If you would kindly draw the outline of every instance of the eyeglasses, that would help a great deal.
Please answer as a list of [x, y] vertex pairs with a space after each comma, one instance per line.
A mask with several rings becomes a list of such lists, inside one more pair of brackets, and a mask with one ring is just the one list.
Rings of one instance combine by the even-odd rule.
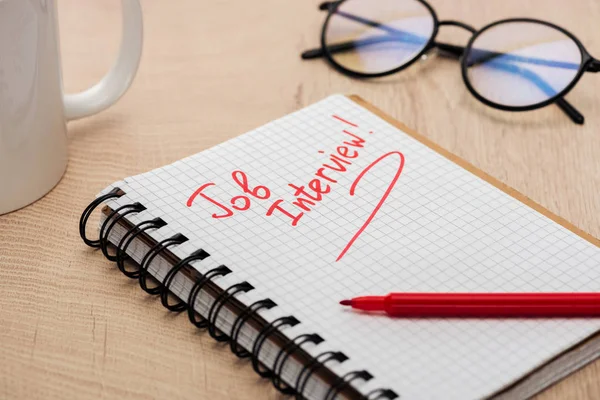
[[[320, 48], [302, 52], [302, 59], [324, 58], [338, 71], [352, 77], [361, 78], [381, 77], [395, 73], [409, 66], [430, 50], [436, 49], [442, 54], [460, 60], [463, 79], [468, 89], [478, 100], [491, 107], [509, 111], [525, 111], [540, 108], [550, 104], [556, 104], [577, 124], [584, 124], [584, 116], [564, 98], [585, 72], [600, 72], [600, 61], [592, 57], [574, 35], [562, 28], [548, 22], [525, 18], [506, 19], [492, 23], [478, 30], [462, 22], [450, 20], [439, 21], [432, 7], [423, 0], [340, 0], [321, 4], [318, 9], [328, 11], [322, 30]], [[435, 41], [439, 27], [444, 25], [462, 27], [473, 35], [465, 47]]]

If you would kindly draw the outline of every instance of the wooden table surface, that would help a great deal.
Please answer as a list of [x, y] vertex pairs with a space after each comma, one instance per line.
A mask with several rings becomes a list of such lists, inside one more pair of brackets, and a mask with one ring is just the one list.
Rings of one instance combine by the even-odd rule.
[[[98, 253], [83, 245], [76, 230], [80, 213], [97, 192], [115, 180], [169, 163], [212, 146], [334, 93], [357, 93], [392, 116], [599, 238], [600, 232], [600, 75], [586, 74], [567, 98], [588, 117], [585, 126], [574, 125], [554, 105], [539, 111], [518, 114], [493, 110], [477, 102], [464, 87], [456, 61], [434, 56], [393, 77], [375, 81], [356, 81], [336, 73], [321, 60], [303, 62], [298, 55], [303, 49], [316, 46], [324, 14], [316, 10], [318, 1], [144, 0], [145, 44], [141, 67], [132, 88], [117, 105], [96, 116], [69, 124], [70, 165], [61, 183], [39, 202], [0, 219], [0, 398], [86, 399], [107, 398], [233, 399], [280, 398], [269, 382], [259, 379], [245, 361], [241, 362], [207, 335], [194, 330], [185, 317], [167, 313], [155, 298], [149, 298]], [[121, 30], [118, 0], [90, 1], [58, 0], [66, 91], [82, 90], [97, 81], [109, 67], [116, 53]], [[440, 17], [481, 26], [501, 17], [520, 16], [543, 18], [570, 29], [592, 53], [600, 57], [600, 4], [595, 0], [487, 0], [431, 0]], [[538, 399], [600, 399], [600, 362], [596, 362], [541, 394]], [[468, 36], [451, 27], [443, 27], [440, 36], [464, 43]]]

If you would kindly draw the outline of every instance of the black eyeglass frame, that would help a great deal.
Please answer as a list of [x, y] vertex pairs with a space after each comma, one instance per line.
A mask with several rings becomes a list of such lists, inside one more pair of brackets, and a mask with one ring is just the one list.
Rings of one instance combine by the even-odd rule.
[[[302, 54], [302, 58], [306, 59], [324, 56], [330, 65], [339, 72], [351, 77], [360, 79], [384, 77], [401, 71], [409, 67], [432, 49], [437, 48], [446, 53], [460, 59], [462, 78], [468, 90], [475, 98], [488, 106], [502, 110], [515, 112], [535, 110], [551, 104], [557, 104], [575, 123], [584, 124], [584, 116], [564, 98], [577, 83], [585, 72], [600, 72], [600, 61], [591, 56], [580, 40], [567, 30], [550, 22], [531, 18], [514, 18], [504, 19], [490, 23], [478, 30], [460, 21], [446, 20], [440, 21], [434, 9], [424, 0], [413, 0], [422, 4], [431, 14], [434, 24], [432, 33], [428, 41], [421, 51], [405, 63], [388, 71], [373, 73], [368, 73], [353, 71], [336, 62], [326, 42], [326, 35], [328, 26], [331, 19], [336, 13], [339, 6], [348, 0], [340, 0], [329, 2], [324, 2], [318, 8], [329, 12], [323, 24], [320, 41], [321, 49], [307, 51]], [[510, 22], [527, 22], [541, 24], [562, 32], [576, 44], [581, 54], [581, 61], [577, 73], [569, 84], [555, 95], [541, 102], [524, 106], [511, 106], [494, 102], [482, 96], [474, 88], [467, 77], [468, 57], [463, 57], [464, 54], [469, 54], [476, 39], [485, 31], [498, 25]], [[445, 25], [460, 27], [469, 31], [472, 35], [466, 46], [458, 46], [435, 42], [440, 27]]]

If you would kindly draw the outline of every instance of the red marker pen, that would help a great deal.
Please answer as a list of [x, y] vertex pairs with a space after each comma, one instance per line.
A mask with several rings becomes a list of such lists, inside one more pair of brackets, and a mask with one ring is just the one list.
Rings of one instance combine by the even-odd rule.
[[411, 318], [569, 318], [600, 317], [600, 293], [393, 293], [386, 296], [370, 296], [358, 297], [351, 300], [343, 300], [339, 303], [357, 310], [376, 312], [386, 312], [389, 316]]

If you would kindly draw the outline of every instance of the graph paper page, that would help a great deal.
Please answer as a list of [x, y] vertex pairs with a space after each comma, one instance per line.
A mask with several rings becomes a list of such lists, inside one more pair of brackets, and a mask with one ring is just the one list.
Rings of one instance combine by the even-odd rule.
[[326, 350], [341, 350], [349, 359], [338, 366], [334, 361], [327, 365], [340, 374], [357, 368], [369, 371], [375, 378], [358, 388], [365, 392], [380, 387], [390, 387], [404, 399], [473, 399], [492, 394], [599, 329], [600, 322], [592, 320], [441, 320], [393, 319], [385, 316], [361, 314], [339, 306], [340, 299], [393, 292], [600, 291], [600, 249], [442, 156], [342, 95], [331, 97], [201, 153], [118, 183], [127, 194], [114, 202], [118, 205], [138, 201], [148, 208], [135, 218], [161, 217], [169, 224], [151, 234], [159, 240], [179, 231], [191, 240], [171, 250], [181, 258], [200, 247], [209, 252], [214, 263], [230, 266], [229, 284], [246, 280], [256, 288], [241, 297], [245, 303], [268, 297], [276, 302], [279, 315], [293, 315], [302, 322], [290, 331], [295, 334], [316, 332], [326, 340], [308, 351], [315, 355]]

